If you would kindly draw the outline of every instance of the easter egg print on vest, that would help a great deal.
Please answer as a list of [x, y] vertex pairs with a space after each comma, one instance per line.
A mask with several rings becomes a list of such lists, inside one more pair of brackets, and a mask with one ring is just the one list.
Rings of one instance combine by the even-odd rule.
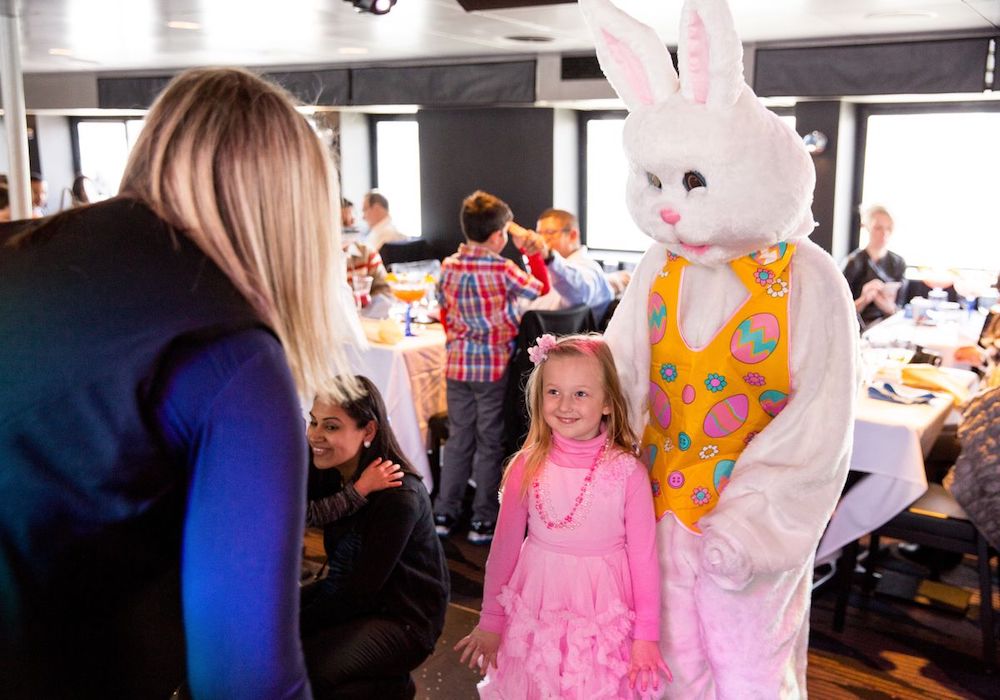
[[[669, 255], [663, 270], [668, 274], [656, 276], [648, 300], [651, 348], [648, 400], [651, 418], [642, 437], [643, 453], [651, 464], [650, 472], [657, 485], [654, 501], [658, 520], [669, 512], [690, 531], [699, 532], [698, 520], [714, 508], [733, 474], [739, 456], [748, 443], [786, 406], [790, 389], [788, 342], [788, 292], [792, 285], [791, 263], [796, 245], [781, 243], [729, 263], [748, 291], [748, 297], [706, 346], [696, 352], [687, 346], [680, 332], [677, 307], [687, 259]], [[675, 444], [680, 449], [666, 450], [657, 446]]]

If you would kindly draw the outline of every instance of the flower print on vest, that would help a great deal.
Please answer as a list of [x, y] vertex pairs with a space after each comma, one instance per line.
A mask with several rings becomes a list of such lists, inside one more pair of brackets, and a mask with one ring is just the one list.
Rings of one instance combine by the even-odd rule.
[[661, 492], [661, 488], [659, 480], [655, 478], [651, 480], [652, 495], [655, 497], [659, 496]]
[[672, 451], [674, 447], [673, 442], [670, 437], [666, 437], [663, 442], [662, 448], [664, 453], [668, 453]]
[[691, 496], [691, 499], [695, 505], [702, 506], [708, 504], [711, 499], [710, 491], [705, 487], [700, 486], [693, 489]]
[[766, 381], [764, 376], [756, 372], [750, 372], [742, 377], [746, 383], [752, 386], [761, 386], [765, 385]]
[[778, 278], [766, 288], [766, 293], [773, 298], [780, 298], [785, 296], [788, 291], [788, 284], [784, 279]]
[[772, 283], [776, 278], [776, 274], [772, 271], [766, 268], [760, 267], [754, 273], [754, 279], [756, 283], [763, 287], [765, 287]]
[[678, 375], [677, 369], [675, 365], [670, 363], [662, 363], [659, 371], [661, 378], [665, 381], [669, 383], [673, 382], [677, 379]]
[[701, 448], [699, 452], [699, 458], [703, 460], [709, 459], [717, 455], [719, 451], [719, 447], [713, 444], [709, 444]]
[[727, 385], [726, 377], [715, 373], [710, 373], [705, 380], [704, 383], [707, 389], [713, 393], [722, 391]]

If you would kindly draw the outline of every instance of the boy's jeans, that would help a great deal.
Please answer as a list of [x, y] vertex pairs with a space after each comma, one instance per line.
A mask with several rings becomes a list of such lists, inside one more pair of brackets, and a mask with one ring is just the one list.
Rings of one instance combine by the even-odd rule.
[[460, 516], [462, 501], [470, 474], [476, 484], [472, 520], [495, 522], [498, 514], [498, 494], [503, 456], [503, 406], [507, 377], [506, 372], [499, 380], [492, 382], [470, 382], [447, 379], [448, 439], [443, 454], [440, 489], [434, 508], [435, 514], [449, 516], [456, 519]]

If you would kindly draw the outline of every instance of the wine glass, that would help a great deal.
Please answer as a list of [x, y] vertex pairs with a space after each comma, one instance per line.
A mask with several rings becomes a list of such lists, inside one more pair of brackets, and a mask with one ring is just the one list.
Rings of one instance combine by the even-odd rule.
[[926, 271], [923, 275], [923, 283], [932, 290], [928, 293], [928, 297], [932, 302], [933, 308], [937, 308], [941, 302], [947, 300], [947, 294], [944, 290], [953, 285], [954, 281], [953, 275], [948, 270], [940, 269], [933, 269]]
[[351, 284], [357, 310], [360, 312], [366, 299], [370, 296], [373, 283], [373, 277], [366, 275], [351, 275]]
[[411, 326], [413, 304], [421, 300], [427, 292], [427, 287], [421, 274], [405, 273], [401, 275], [395, 275], [389, 278], [390, 288], [394, 296], [400, 301], [406, 304], [405, 319], [405, 336], [411, 337], [415, 335], [412, 331]]

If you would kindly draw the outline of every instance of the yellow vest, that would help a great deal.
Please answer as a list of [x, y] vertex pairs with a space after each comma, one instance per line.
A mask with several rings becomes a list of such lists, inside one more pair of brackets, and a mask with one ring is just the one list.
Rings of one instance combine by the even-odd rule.
[[691, 348], [681, 335], [678, 316], [679, 299], [686, 260], [671, 254], [651, 287], [647, 308], [651, 351], [648, 424], [643, 435], [643, 457], [650, 470], [657, 520], [670, 511], [687, 529], [699, 533], [698, 520], [713, 509], [730, 478], [737, 458], [748, 443], [784, 408], [790, 388], [788, 341], [788, 306], [791, 276], [788, 268], [796, 246], [784, 242], [729, 263], [748, 290], [748, 297], [704, 348]]

